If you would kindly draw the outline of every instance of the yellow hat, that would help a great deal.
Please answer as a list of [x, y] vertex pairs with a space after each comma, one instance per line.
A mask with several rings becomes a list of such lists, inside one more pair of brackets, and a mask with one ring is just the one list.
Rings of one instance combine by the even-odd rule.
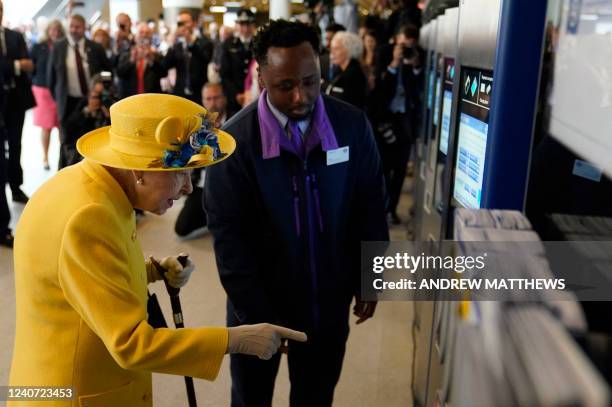
[[109, 167], [138, 170], [172, 171], [203, 167], [218, 163], [233, 153], [236, 143], [231, 135], [213, 127], [216, 116], [197, 104], [184, 98], [172, 95], [151, 93], [128, 97], [112, 105], [110, 109], [111, 125], [94, 130], [82, 136], [77, 143], [77, 149], [82, 156]]

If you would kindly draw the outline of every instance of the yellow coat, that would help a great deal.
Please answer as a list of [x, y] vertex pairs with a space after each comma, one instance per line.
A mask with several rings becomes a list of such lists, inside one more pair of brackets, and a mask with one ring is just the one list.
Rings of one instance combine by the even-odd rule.
[[[102, 166], [86, 160], [62, 171], [40, 188], [26, 206], [17, 228], [14, 251], [16, 296], [16, 333], [9, 385], [14, 386], [62, 386], [74, 388], [75, 398], [69, 402], [40, 402], [41, 406], [151, 406], [151, 372], [184, 375], [212, 380], [217, 376], [227, 345], [227, 328], [153, 329], [147, 322], [147, 285], [144, 258], [137, 236], [133, 208], [118, 183]], [[25, 402], [28, 407], [39, 403]]]

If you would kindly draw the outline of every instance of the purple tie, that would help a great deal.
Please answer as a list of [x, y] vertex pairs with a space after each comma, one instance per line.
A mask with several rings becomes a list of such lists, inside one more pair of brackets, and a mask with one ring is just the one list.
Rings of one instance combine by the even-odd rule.
[[301, 132], [298, 125], [296, 121], [289, 120], [287, 123], [288, 128], [291, 135], [291, 142], [294, 148], [300, 157], [303, 158], [305, 154], [304, 147], [304, 143], [302, 139]]

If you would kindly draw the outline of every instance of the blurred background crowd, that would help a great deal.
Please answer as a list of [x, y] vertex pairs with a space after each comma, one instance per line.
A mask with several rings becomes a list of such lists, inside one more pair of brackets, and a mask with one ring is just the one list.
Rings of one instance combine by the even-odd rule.
[[[257, 66], [252, 54], [252, 40], [258, 28], [267, 22], [273, 13], [268, 13], [244, 2], [235, 2], [191, 8], [164, 7], [157, 17], [137, 19], [133, 10], [119, 10], [116, 3], [110, 12], [91, 11], [91, 1], [63, 1], [52, 11], [48, 1], [31, 21], [14, 24], [6, 18], [0, 31], [3, 135], [5, 154], [0, 154], [3, 181], [9, 184], [13, 202], [27, 203], [28, 197], [21, 188], [23, 176], [21, 165], [22, 132], [26, 110], [33, 108], [33, 124], [41, 129], [42, 154], [39, 165], [50, 171], [48, 149], [53, 128], [59, 129], [60, 149], [58, 170], [81, 160], [76, 148], [77, 139], [88, 131], [109, 124], [109, 107], [116, 101], [132, 95], [149, 92], [165, 92], [185, 97], [219, 114], [219, 125], [243, 107], [257, 99], [261, 91], [257, 76]], [[294, 2], [286, 2], [290, 7], [287, 18], [316, 26], [322, 37], [320, 56], [322, 92], [343, 100], [367, 112], [373, 127], [383, 161], [389, 196], [388, 216], [391, 223], [400, 223], [396, 209], [408, 165], [413, 138], [419, 118], [419, 102], [422, 76], [423, 51], [417, 46], [422, 6], [417, 0], [378, 0], [369, 4], [367, 9], [351, 0]], [[0, 245], [12, 246], [7, 198], [0, 195]]]

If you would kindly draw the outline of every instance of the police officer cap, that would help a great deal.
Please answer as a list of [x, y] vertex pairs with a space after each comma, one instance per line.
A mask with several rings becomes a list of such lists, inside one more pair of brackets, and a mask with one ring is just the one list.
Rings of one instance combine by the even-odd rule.
[[255, 19], [254, 15], [252, 11], [248, 9], [243, 8], [238, 11], [236, 22], [239, 23], [254, 23]]

